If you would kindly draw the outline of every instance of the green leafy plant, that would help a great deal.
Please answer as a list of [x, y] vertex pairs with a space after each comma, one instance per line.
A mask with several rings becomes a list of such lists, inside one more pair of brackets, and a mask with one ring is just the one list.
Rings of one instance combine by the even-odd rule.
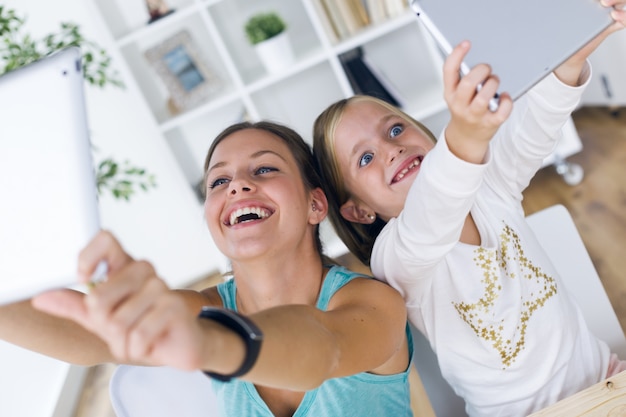
[[[62, 49], [72, 46], [80, 47], [82, 55], [83, 76], [88, 84], [99, 87], [104, 87], [109, 84], [124, 89], [124, 85], [118, 73], [111, 65], [111, 58], [106, 51], [95, 43], [84, 38], [78, 25], [71, 23], [61, 23], [58, 32], [49, 34], [40, 39], [35, 39], [29, 34], [24, 31], [25, 18], [18, 16], [15, 10], [0, 5], [0, 75], [16, 69], [40, 59]], [[107, 158], [97, 164], [96, 171], [97, 186], [100, 195], [107, 189], [115, 198], [127, 200], [139, 189], [145, 191], [156, 186], [155, 178], [144, 169], [131, 166], [127, 160], [121, 165], [111, 158]]]
[[265, 13], [259, 13], [254, 15], [246, 22], [245, 27], [246, 36], [252, 45], [255, 45], [273, 37], [281, 33], [286, 29], [286, 25], [282, 18], [275, 12], [269, 12]]
[[114, 197], [127, 200], [135, 193], [135, 186], [144, 191], [148, 191], [148, 189], [157, 186], [154, 175], [147, 173], [145, 169], [135, 167], [130, 165], [129, 161], [125, 161], [121, 164], [110, 158], [106, 158], [98, 164], [97, 187], [100, 194], [104, 188], [109, 189]]

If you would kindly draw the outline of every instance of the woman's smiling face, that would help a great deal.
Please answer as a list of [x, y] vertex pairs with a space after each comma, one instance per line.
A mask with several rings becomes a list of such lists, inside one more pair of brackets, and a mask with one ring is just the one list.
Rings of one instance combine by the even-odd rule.
[[288, 146], [279, 138], [269, 132], [257, 129], [245, 129], [236, 132], [223, 139], [217, 146], [209, 162], [206, 178], [205, 218], [216, 245], [229, 259], [236, 260], [265, 255], [269, 252], [283, 251], [285, 247], [297, 247], [305, 238], [312, 242], [313, 227], [309, 223], [311, 198], [305, 187], [295, 160]]
[[385, 221], [398, 216], [403, 208], [409, 188], [419, 172], [421, 162], [426, 154], [434, 147], [434, 143], [426, 133], [403, 118], [380, 105], [369, 101], [356, 101], [347, 106], [335, 131], [334, 148], [337, 160], [346, 186], [355, 202], [366, 205]]

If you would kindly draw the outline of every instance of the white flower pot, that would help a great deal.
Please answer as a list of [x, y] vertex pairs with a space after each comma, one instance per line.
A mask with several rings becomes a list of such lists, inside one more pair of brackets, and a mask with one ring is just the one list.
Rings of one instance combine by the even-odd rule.
[[291, 65], [294, 61], [294, 57], [289, 38], [286, 32], [282, 32], [282, 33], [267, 40], [257, 44], [254, 47], [257, 54], [268, 72], [272, 73], [277, 72]]

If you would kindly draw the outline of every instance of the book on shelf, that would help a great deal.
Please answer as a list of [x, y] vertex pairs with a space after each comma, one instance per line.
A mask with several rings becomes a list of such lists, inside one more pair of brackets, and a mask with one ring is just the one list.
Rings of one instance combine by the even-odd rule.
[[332, 23], [336, 30], [339, 39], [343, 39], [351, 35], [349, 28], [347, 24], [344, 20], [341, 13], [338, 3], [332, 0], [321, 0], [321, 2], [325, 7], [328, 12], [328, 18]]
[[389, 17], [395, 17], [400, 15], [405, 12], [405, 11], [409, 6], [408, 0], [379, 0], [384, 3], [386, 11], [386, 15]]
[[371, 24], [378, 24], [386, 20], [400, 15], [406, 11], [409, 5], [408, 0], [310, 0], [319, 17], [321, 25], [332, 43], [350, 37]]
[[373, 96], [383, 100], [395, 106], [402, 107], [402, 103], [385, 85], [390, 85], [387, 81], [383, 81], [375, 73], [372, 69], [366, 62], [362, 48], [356, 48], [348, 51], [340, 56], [340, 60], [349, 81], [355, 94], [360, 94]]
[[335, 44], [339, 39], [339, 34], [337, 29], [334, 23], [331, 18], [330, 13], [326, 4], [324, 0], [311, 0], [311, 3], [316, 12], [319, 19], [321, 25], [327, 37], [331, 44]]
[[347, 0], [353, 13], [360, 25], [360, 27], [368, 26], [371, 22], [368, 14], [367, 9], [363, 0]]
[[380, 0], [364, 0], [365, 2], [366, 10], [371, 24], [379, 24], [387, 19], [386, 9], [384, 1]]
[[[335, 1], [331, 0], [325, 0], [327, 4], [334, 3], [338, 12], [337, 20], [341, 20], [343, 24], [345, 24], [349, 36], [353, 35], [366, 25], [357, 9], [356, 3], [352, 0], [339, 0]], [[359, 0], [359, 4], [362, 6]]]

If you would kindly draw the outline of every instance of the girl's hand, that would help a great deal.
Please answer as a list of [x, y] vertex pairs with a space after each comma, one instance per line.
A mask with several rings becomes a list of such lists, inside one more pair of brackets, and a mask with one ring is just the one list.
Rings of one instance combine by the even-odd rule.
[[451, 119], [445, 133], [447, 143], [451, 151], [458, 157], [471, 163], [482, 163], [488, 147], [489, 142], [499, 127], [508, 117], [512, 109], [512, 100], [506, 92], [501, 93], [499, 106], [496, 112], [489, 111], [489, 102], [498, 91], [499, 79], [491, 72], [491, 68], [485, 64], [481, 64], [471, 69], [469, 73], [462, 77], [459, 76], [462, 62], [470, 48], [470, 42], [464, 41], [457, 46], [447, 58], [444, 64], [443, 78], [444, 82], [444, 96], [451, 114]]
[[200, 365], [203, 339], [200, 324], [196, 318], [197, 312], [192, 312], [181, 295], [167, 287], [149, 263], [132, 259], [123, 249], [117, 240], [109, 232], [100, 232], [79, 255], [79, 272], [86, 281], [102, 260], [108, 264], [108, 277], [90, 290], [86, 295], [65, 290], [53, 291], [36, 297], [33, 301], [35, 307], [48, 313], [75, 321], [106, 342], [113, 356], [120, 362], [128, 362], [149, 365], [167, 365], [185, 369], [197, 369]]
[[626, 0], [600, 0], [603, 6], [612, 8], [611, 15], [614, 20], [614, 23], [579, 50], [554, 71], [555, 75], [564, 83], [573, 86], [581, 85], [585, 80], [580, 80], [582, 71], [585, 66], [586, 61], [591, 54], [609, 35], [626, 27], [626, 12], [624, 9], [626, 6]]

